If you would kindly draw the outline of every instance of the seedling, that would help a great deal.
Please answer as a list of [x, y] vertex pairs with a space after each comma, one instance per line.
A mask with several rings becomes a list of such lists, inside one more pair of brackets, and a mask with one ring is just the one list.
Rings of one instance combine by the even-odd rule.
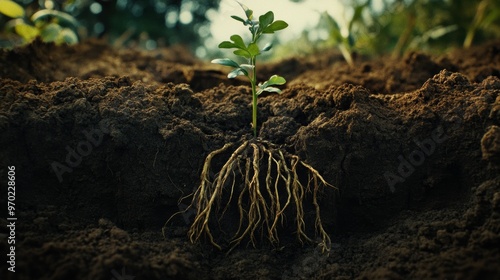
[[[256, 77], [256, 58], [261, 52], [271, 50], [270, 44], [261, 49], [256, 44], [263, 34], [269, 34], [288, 27], [284, 21], [274, 21], [274, 15], [271, 11], [259, 17], [258, 21], [254, 20], [253, 11], [241, 4], [247, 19], [236, 16], [231, 17], [248, 27], [252, 36], [251, 42], [246, 45], [240, 35], [231, 35], [231, 41], [223, 41], [218, 47], [236, 49], [233, 53], [248, 60], [248, 64], [240, 64], [228, 58], [217, 59], [212, 62], [234, 68], [227, 77], [232, 78], [242, 75], [249, 79], [252, 89], [252, 120], [253, 138], [246, 140], [236, 148], [218, 172], [211, 171], [212, 162], [215, 157], [226, 153], [234, 144], [228, 143], [221, 148], [209, 153], [204, 162], [199, 186], [195, 192], [187, 197], [192, 197], [190, 205], [170, 218], [165, 224], [167, 225], [175, 215], [196, 211], [196, 215], [187, 235], [194, 244], [204, 234], [215, 247], [223, 249], [218, 243], [222, 238], [212, 234], [211, 227], [221, 221], [229, 208], [237, 205], [239, 216], [238, 228], [229, 233], [232, 237], [229, 243], [231, 250], [247, 238], [255, 247], [256, 234], [266, 235], [272, 244], [279, 243], [278, 228], [285, 223], [285, 213], [294, 212], [292, 220], [296, 226], [296, 234], [299, 241], [314, 242], [307, 234], [303, 205], [307, 197], [312, 194], [312, 204], [315, 214], [315, 231], [320, 239], [318, 245], [324, 251], [328, 251], [331, 246], [331, 241], [322, 224], [318, 196], [322, 186], [336, 188], [327, 182], [315, 168], [299, 159], [299, 157], [279, 148], [267, 141], [257, 138], [257, 97], [263, 92], [282, 92], [273, 85], [285, 84], [285, 78], [274, 74], [265, 82], [257, 84]], [[307, 183], [301, 182], [298, 174], [307, 174]], [[223, 199], [226, 199], [225, 206], [220, 205]], [[162, 230], [165, 236], [166, 226]], [[221, 229], [221, 233], [229, 229]]]
[[13, 19], [7, 22], [5, 27], [7, 31], [17, 35], [22, 38], [23, 43], [29, 43], [39, 36], [45, 42], [53, 42], [57, 44], [67, 43], [70, 44], [78, 43], [78, 37], [73, 29], [78, 28], [78, 23], [75, 18], [68, 14], [60, 11], [47, 9], [40, 10], [36, 12], [28, 19], [24, 8], [15, 2], [8, 0], [0, 0], [0, 14], [2, 14]]
[[334, 18], [326, 12], [322, 13], [322, 17], [328, 27], [330, 33], [330, 37], [329, 39], [339, 50], [348, 64], [352, 66], [354, 63], [352, 55], [355, 43], [355, 39], [357, 35], [354, 28], [356, 24], [364, 25], [363, 18], [363, 11], [369, 6], [369, 0], [364, 4], [355, 4], [353, 8], [354, 10], [352, 17], [347, 24], [347, 34], [343, 34], [342, 29]]
[[230, 37], [230, 41], [223, 41], [218, 47], [224, 49], [235, 49], [234, 54], [247, 60], [248, 64], [240, 64], [228, 58], [214, 59], [212, 63], [228, 66], [234, 69], [228, 74], [228, 78], [234, 78], [238, 76], [244, 76], [248, 78], [251, 84], [252, 92], [252, 126], [254, 137], [257, 137], [257, 100], [259, 95], [263, 92], [281, 93], [281, 90], [273, 85], [282, 85], [287, 82], [283, 77], [276, 75], [271, 76], [267, 81], [257, 84], [257, 73], [256, 62], [257, 56], [264, 52], [271, 50], [273, 44], [269, 43], [262, 48], [260, 48], [257, 43], [263, 34], [271, 34], [275, 32], [286, 28], [288, 25], [285, 21], [279, 20], [274, 21], [274, 13], [270, 11], [259, 17], [258, 21], [254, 20], [253, 11], [244, 5], [240, 3], [246, 15], [246, 19], [236, 16], [231, 17], [240, 22], [245, 26], [249, 26], [249, 30], [251, 34], [251, 39], [250, 43], [246, 44], [240, 35], [235, 34]]

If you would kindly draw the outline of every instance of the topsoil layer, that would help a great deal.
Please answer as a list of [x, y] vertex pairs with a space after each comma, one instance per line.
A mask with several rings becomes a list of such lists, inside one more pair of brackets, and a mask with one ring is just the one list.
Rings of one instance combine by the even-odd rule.
[[[227, 143], [237, 143], [251, 134], [251, 92], [245, 81], [226, 79], [227, 69], [196, 60], [179, 48], [148, 52], [113, 49], [104, 44], [90, 41], [71, 47], [38, 43], [10, 51], [0, 51], [0, 171], [2, 216], [0, 220], [1, 250], [4, 261], [0, 262], [1, 279], [198, 279], [500, 279], [500, 42], [495, 42], [466, 50], [458, 50], [439, 57], [413, 52], [398, 60], [385, 59], [359, 60], [351, 68], [334, 52], [260, 65], [259, 80], [278, 73], [288, 79], [282, 94], [262, 95], [259, 99], [259, 136], [316, 168], [338, 191], [320, 193], [321, 214], [325, 227], [333, 242], [329, 254], [322, 253], [315, 242], [299, 243], [294, 236], [294, 215], [289, 215], [280, 230], [283, 237], [281, 243], [272, 245], [264, 238], [253, 247], [244, 242], [229, 254], [224, 231], [214, 226], [214, 234], [223, 245], [221, 252], [203, 240], [191, 245], [186, 233], [194, 217], [190, 210], [167, 226], [164, 239], [161, 228], [171, 215], [187, 206], [189, 200], [178, 201], [197, 188], [205, 156]], [[8, 166], [15, 166], [15, 202], [12, 216], [7, 214]], [[216, 156], [213, 165], [220, 167], [230, 154]], [[15, 274], [6, 269], [13, 264], [6, 261], [15, 258]], [[311, 205], [305, 205], [306, 217], [311, 216]], [[237, 224], [238, 220], [228, 215], [228, 224]], [[307, 226], [314, 228], [314, 224], [306, 218]], [[14, 228], [9, 217], [17, 218]]]

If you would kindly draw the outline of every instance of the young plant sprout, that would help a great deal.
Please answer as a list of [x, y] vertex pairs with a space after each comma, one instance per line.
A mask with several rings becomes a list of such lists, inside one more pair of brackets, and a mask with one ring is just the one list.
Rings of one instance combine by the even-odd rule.
[[288, 24], [281, 20], [274, 21], [274, 13], [270, 11], [259, 17], [258, 21], [254, 20], [253, 11], [244, 5], [240, 3], [246, 15], [246, 19], [236, 16], [230, 16], [234, 19], [248, 26], [252, 37], [251, 41], [247, 46], [241, 36], [236, 34], [231, 36], [229, 41], [224, 41], [217, 47], [227, 49], [235, 49], [234, 54], [248, 60], [248, 64], [240, 64], [228, 58], [216, 59], [211, 61], [214, 63], [235, 68], [228, 74], [228, 78], [234, 78], [238, 76], [245, 76], [250, 80], [252, 91], [252, 126], [254, 137], [257, 137], [257, 98], [264, 91], [268, 92], [281, 93], [279, 88], [274, 87], [274, 85], [282, 85], [287, 82], [283, 77], [276, 75], [271, 76], [266, 82], [257, 84], [256, 72], [256, 58], [263, 52], [268, 51], [272, 48], [272, 44], [268, 43], [261, 50], [257, 43], [263, 34], [271, 34], [275, 32], [286, 28]]
[[[249, 27], [252, 37], [250, 44], [245, 44], [241, 36], [232, 34], [231, 41], [221, 42], [219, 48], [235, 48], [233, 53], [248, 60], [248, 64], [240, 64], [228, 58], [216, 59], [211, 62], [233, 67], [227, 78], [232, 78], [242, 75], [250, 80], [252, 91], [252, 119], [253, 139], [247, 140], [243, 139], [242, 144], [234, 150], [218, 172], [211, 171], [211, 166], [215, 157], [226, 153], [233, 146], [231, 142], [208, 154], [203, 165], [199, 186], [195, 192], [187, 197], [192, 197], [190, 205], [182, 211], [175, 214], [165, 223], [167, 225], [175, 215], [195, 211], [196, 215], [188, 233], [191, 242], [197, 242], [203, 234], [218, 250], [223, 248], [217, 243], [224, 239], [226, 232], [231, 236], [229, 242], [231, 250], [247, 238], [255, 247], [256, 235], [266, 235], [272, 244], [279, 243], [278, 228], [284, 226], [286, 213], [294, 213], [291, 220], [296, 226], [295, 232], [299, 241], [314, 242], [307, 234], [304, 204], [307, 197], [312, 196], [312, 210], [315, 214], [315, 231], [321, 240], [317, 243], [323, 251], [328, 251], [331, 246], [331, 241], [322, 224], [318, 196], [322, 186], [337, 189], [325, 180], [315, 168], [299, 159], [299, 157], [288, 152], [267, 141], [257, 138], [257, 97], [263, 92], [281, 92], [273, 85], [281, 85], [285, 83], [285, 78], [273, 74], [265, 83], [256, 84], [256, 58], [260, 53], [271, 49], [270, 43], [260, 50], [257, 44], [262, 35], [273, 33], [289, 26], [283, 20], [274, 21], [274, 12], [268, 12], [255, 21], [253, 11], [241, 4], [247, 18], [231, 17]], [[232, 206], [238, 209], [239, 219], [237, 227], [221, 229], [214, 238], [211, 228], [219, 223], [219, 229], [224, 216]], [[307, 177], [307, 181], [302, 183], [299, 177]], [[224, 206], [220, 203], [227, 199]], [[162, 230], [165, 236], [166, 226]]]

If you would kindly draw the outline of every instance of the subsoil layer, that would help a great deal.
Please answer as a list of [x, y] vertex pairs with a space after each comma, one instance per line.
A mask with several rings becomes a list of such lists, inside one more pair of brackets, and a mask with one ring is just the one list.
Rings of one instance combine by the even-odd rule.
[[[205, 156], [227, 143], [238, 143], [251, 136], [251, 92], [244, 80], [227, 80], [227, 70], [193, 58], [179, 47], [149, 52], [115, 49], [94, 40], [74, 46], [56, 46], [39, 42], [17, 49], [0, 51], [0, 171], [2, 216], [0, 220], [1, 250], [4, 261], [0, 262], [1, 279], [500, 279], [500, 41], [437, 56], [413, 52], [397, 60], [386, 58], [357, 60], [354, 66], [348, 66], [336, 52], [329, 52], [260, 65], [259, 80], [278, 73], [288, 79], [282, 94], [261, 95], [259, 99], [259, 136], [287, 153], [296, 155], [319, 171], [338, 191], [319, 193], [322, 221], [332, 240], [330, 251], [323, 254], [315, 241], [301, 244], [295, 237], [294, 216], [289, 214], [280, 229], [281, 243], [271, 245], [264, 236], [254, 247], [244, 242], [230, 253], [224, 230], [214, 227], [214, 235], [223, 246], [221, 252], [203, 239], [192, 245], [186, 234], [194, 213], [188, 211], [161, 230], [169, 217], [189, 204], [189, 199], [178, 201], [197, 188]], [[8, 189], [9, 166], [15, 166], [15, 189]], [[230, 154], [224, 154], [214, 158], [213, 167], [221, 166]], [[315, 227], [308, 218], [314, 209], [310, 205], [304, 205], [307, 226]], [[228, 215], [224, 225], [237, 225], [239, 217]], [[16, 204], [11, 213], [6, 212], [8, 199]], [[8, 260], [15, 261], [15, 273], [10, 272]]]

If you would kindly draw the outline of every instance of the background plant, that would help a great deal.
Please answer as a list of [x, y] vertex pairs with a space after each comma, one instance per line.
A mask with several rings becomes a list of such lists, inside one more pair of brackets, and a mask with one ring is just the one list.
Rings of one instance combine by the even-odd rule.
[[369, 6], [369, 1], [362, 3], [358, 3], [355, 1], [352, 7], [353, 12], [351, 18], [346, 23], [345, 32], [334, 18], [326, 12], [323, 12], [321, 16], [319, 27], [323, 25], [326, 27], [330, 34], [329, 33], [328, 43], [338, 48], [346, 61], [349, 65], [353, 65], [353, 58], [352, 54], [357, 38], [363, 36], [363, 30], [366, 26], [365, 20], [363, 16], [363, 11]]
[[264, 91], [268, 92], [281, 93], [280, 89], [273, 86], [287, 83], [283, 77], [276, 75], [271, 76], [267, 81], [257, 84], [257, 72], [256, 63], [257, 57], [263, 52], [269, 51], [272, 47], [271, 43], [266, 44], [262, 49], [257, 44], [263, 34], [271, 34], [275, 32], [286, 28], [288, 24], [281, 20], [274, 20], [274, 13], [270, 11], [259, 17], [258, 21], [254, 20], [253, 11], [244, 5], [240, 4], [246, 14], [246, 19], [236, 16], [230, 16], [235, 20], [241, 22], [244, 26], [248, 26], [251, 34], [251, 41], [246, 44], [240, 35], [235, 34], [230, 37], [230, 41], [224, 41], [217, 47], [227, 49], [236, 49], [233, 53], [238, 56], [247, 60], [247, 64], [240, 64], [228, 58], [216, 59], [212, 60], [212, 63], [220, 64], [226, 66], [232, 67], [234, 69], [228, 74], [228, 78], [234, 78], [241, 75], [247, 77], [250, 82], [252, 91], [252, 126], [254, 137], [257, 137], [257, 100], [259, 95]]
[[500, 4], [498, 1], [488, 0], [481, 0], [477, 6], [472, 23], [468, 27], [466, 36], [463, 44], [466, 48], [471, 46], [477, 33], [482, 31], [483, 32], [491, 32], [496, 28], [496, 32], [500, 32], [500, 27], [494, 23], [500, 21]]
[[33, 41], [36, 37], [40, 37], [45, 42], [53, 42], [57, 44], [67, 43], [70, 44], [78, 43], [78, 37], [75, 31], [78, 26], [78, 23], [75, 18], [68, 14], [60, 11], [48, 9], [43, 9], [36, 12], [28, 18], [25, 9], [14, 1], [6, 0], [0, 0], [0, 13], [13, 19], [9, 21], [5, 24], [5, 28], [9, 33], [18, 35], [21, 39], [23, 44]]
[[[324, 11], [315, 29], [304, 31], [305, 35], [298, 42], [302, 42], [303, 38], [314, 38], [301, 44], [301, 49], [307, 49], [307, 45], [314, 46], [309, 48], [312, 52], [319, 52], [326, 49], [338, 48], [349, 62], [349, 55], [355, 52], [369, 56], [392, 55], [395, 59], [410, 51], [420, 51], [436, 53], [442, 53], [454, 48], [482, 43], [500, 37], [500, 2], [492, 0], [471, 1], [465, 0], [392, 0], [377, 1], [377, 5], [372, 0], [356, 0], [354, 1], [344, 1], [347, 20], [343, 22], [335, 19], [336, 18]], [[308, 35], [313, 33], [328, 34], [319, 38]], [[297, 41], [293, 41], [293, 45], [297, 45]]]

